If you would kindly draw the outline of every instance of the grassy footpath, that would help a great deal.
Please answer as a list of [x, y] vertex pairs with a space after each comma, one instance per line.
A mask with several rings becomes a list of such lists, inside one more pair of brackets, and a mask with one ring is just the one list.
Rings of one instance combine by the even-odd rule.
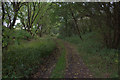
[[53, 52], [56, 47], [56, 45], [54, 41], [51, 39], [41, 38], [38, 40], [27, 41], [25, 44], [25, 42], [21, 42], [21, 44], [19, 45], [10, 45], [8, 48], [8, 50], [3, 50], [3, 57], [2, 55], [3, 66], [2, 70], [3, 76], [2, 74], [3, 78], [16, 78], [29, 77], [30, 74], [34, 72], [38, 67], [39, 69], [39, 65], [44, 62], [44, 58], [50, 57], [48, 56]]
[[52, 73], [51, 78], [64, 78], [64, 74], [66, 65], [66, 58], [65, 60], [66, 51], [64, 45], [62, 41], [58, 40], [59, 45], [58, 43], [58, 45], [62, 48], [60, 49], [61, 51], [61, 56], [59, 58], [57, 64], [56, 62], [56, 66]]
[[[104, 77], [112, 77], [110, 78], [118, 77], [118, 54], [117, 50], [113, 49], [108, 49], [102, 46], [101, 43], [99, 34], [98, 34], [94, 32], [90, 33], [89, 33], [82, 36], [84, 40], [82, 42], [78, 36], [76, 36], [65, 38], [65, 40], [70, 41], [68, 42], [74, 43], [77, 47], [79, 51], [80, 55], [84, 61], [95, 77], [99, 78]], [[98, 36], [93, 35], [95, 34]]]

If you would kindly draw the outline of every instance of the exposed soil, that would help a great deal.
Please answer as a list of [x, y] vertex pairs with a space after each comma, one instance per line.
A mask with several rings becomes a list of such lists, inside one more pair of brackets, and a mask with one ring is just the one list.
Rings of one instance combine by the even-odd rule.
[[66, 52], [67, 50], [66, 57], [66, 69], [65, 78], [92, 78], [93, 76], [89, 69], [87, 68], [82, 60], [79, 55], [77, 51], [74, 46], [73, 46], [69, 43], [65, 42], [64, 45], [65, 43]]
[[[82, 60], [79, 55], [75, 47], [76, 46], [74, 46], [67, 42], [64, 42], [64, 44], [66, 51], [66, 67], [65, 74], [64, 78], [93, 78], [93, 76], [89, 69], [87, 68]], [[57, 43], [57, 48], [45, 61], [40, 67], [37, 72], [37, 74], [36, 72], [33, 76], [32, 74], [32, 78], [50, 78], [51, 74], [51, 73], [54, 69], [57, 61], [58, 61], [58, 57], [59, 57], [61, 52], [60, 51], [60, 46], [58, 46], [57, 42], [56, 45]]]
[[[44, 59], [45, 62], [43, 64], [40, 65], [40, 68], [38, 69], [37, 73], [34, 74], [34, 75], [32, 75], [32, 78], [50, 78], [51, 75], [51, 73], [53, 70], [55, 68], [56, 62], [57, 62], [58, 58], [60, 56], [60, 51], [59, 51], [60, 50], [59, 47], [56, 48], [56, 50], [48, 58]], [[57, 43], [56, 43], [57, 44]], [[58, 45], [57, 46], [58, 46]]]

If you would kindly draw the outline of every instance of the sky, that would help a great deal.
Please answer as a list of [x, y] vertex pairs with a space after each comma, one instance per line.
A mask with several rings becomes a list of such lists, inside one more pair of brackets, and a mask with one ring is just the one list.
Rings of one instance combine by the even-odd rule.
[[16, 20], [15, 26], [17, 23], [20, 23], [20, 20]]
[[[15, 26], [16, 25], [18, 24], [16, 23], [20, 23], [20, 20], [16, 20]], [[5, 22], [4, 23], [4, 24], [7, 28], [7, 23]]]

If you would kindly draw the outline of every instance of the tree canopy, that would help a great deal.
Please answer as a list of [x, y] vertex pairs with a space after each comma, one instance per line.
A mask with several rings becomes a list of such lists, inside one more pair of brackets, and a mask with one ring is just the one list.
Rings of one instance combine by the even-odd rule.
[[[110, 48], [117, 48], [119, 44], [120, 40], [119, 38], [120, 36], [119, 29], [120, 31], [119, 22], [119, 18], [120, 14], [119, 12], [120, 10], [119, 3], [111, 2], [101, 3], [103, 2], [98, 3], [94, 3], [80, 2], [82, 3], [76, 2], [42, 2], [17, 2], [2, 2], [2, 13], [3, 11], [2, 17], [3, 33], [3, 37], [7, 37], [4, 35], [8, 35], [5, 29], [9, 29], [9, 31], [13, 31], [19, 28], [20, 31], [26, 31], [33, 37], [37, 35], [38, 35], [41, 37], [44, 35], [57, 35], [65, 37], [67, 36], [78, 35], [82, 39], [80, 40], [85, 40], [82, 38], [82, 34], [84, 34], [87, 32], [96, 30], [100, 33], [103, 38], [104, 45]], [[15, 37], [11, 35], [12, 36], [11, 38]], [[18, 20], [19, 22], [19, 23], [17, 22]]]

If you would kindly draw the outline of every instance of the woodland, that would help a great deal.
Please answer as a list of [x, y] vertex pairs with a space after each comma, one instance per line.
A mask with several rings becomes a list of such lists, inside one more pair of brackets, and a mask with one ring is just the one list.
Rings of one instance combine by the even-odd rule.
[[120, 44], [120, 3], [118, 2], [62, 2], [1, 2], [2, 14], [2, 78], [118, 78], [118, 63]]

